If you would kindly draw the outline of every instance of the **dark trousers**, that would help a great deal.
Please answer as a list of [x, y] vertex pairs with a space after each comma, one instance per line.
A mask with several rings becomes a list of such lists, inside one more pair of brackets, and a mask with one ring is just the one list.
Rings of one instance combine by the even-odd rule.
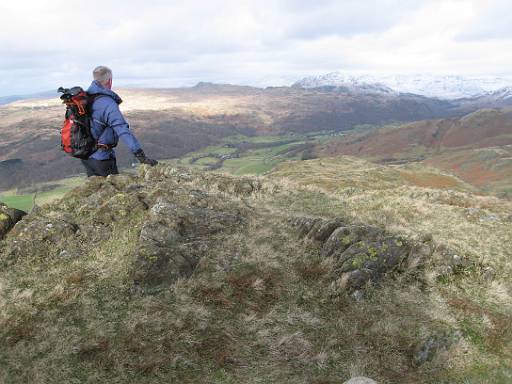
[[82, 160], [81, 161], [85, 168], [87, 173], [87, 177], [96, 176], [101, 176], [105, 177], [111, 174], [119, 174], [116, 163], [116, 159], [100, 160], [92, 159]]

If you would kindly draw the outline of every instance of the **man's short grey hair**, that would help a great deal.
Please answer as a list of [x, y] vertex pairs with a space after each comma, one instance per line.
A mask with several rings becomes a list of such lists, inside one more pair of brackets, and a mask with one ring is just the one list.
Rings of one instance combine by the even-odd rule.
[[112, 78], [112, 70], [109, 68], [105, 66], [97, 66], [93, 71], [93, 79], [101, 83], [105, 83], [106, 82]]

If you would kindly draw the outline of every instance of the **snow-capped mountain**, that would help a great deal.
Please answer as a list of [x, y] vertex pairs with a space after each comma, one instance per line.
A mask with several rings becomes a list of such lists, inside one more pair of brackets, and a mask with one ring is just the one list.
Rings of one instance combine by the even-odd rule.
[[304, 78], [304, 79], [293, 84], [292, 87], [309, 88], [329, 88], [334, 87], [344, 92], [368, 94], [397, 94], [397, 92], [386, 85], [374, 79], [367, 79], [354, 76], [341, 74], [336, 72], [324, 76], [310, 77]]
[[509, 106], [512, 106], [512, 87], [508, 86], [495, 91], [491, 91], [477, 97], [472, 98], [460, 99], [459, 102], [462, 107], [469, 107], [469, 109], [480, 108], [497, 108]]
[[433, 75], [429, 74], [411, 75], [386, 75], [364, 74], [345, 74], [338, 72], [335, 72], [324, 75], [307, 77], [295, 83], [293, 86], [305, 88], [314, 88], [330, 86], [345, 86], [345, 84], [364, 84], [368, 86], [382, 86], [400, 93], [412, 93], [429, 97], [435, 97], [443, 99], [448, 99], [469, 98], [484, 95], [512, 85], [512, 76], [502, 77], [497, 77], [485, 76], [475, 77], [451, 75]]
[[493, 92], [488, 92], [485, 96], [493, 97], [499, 100], [508, 100], [512, 99], [512, 86], [508, 86], [510, 87], [505, 87]]

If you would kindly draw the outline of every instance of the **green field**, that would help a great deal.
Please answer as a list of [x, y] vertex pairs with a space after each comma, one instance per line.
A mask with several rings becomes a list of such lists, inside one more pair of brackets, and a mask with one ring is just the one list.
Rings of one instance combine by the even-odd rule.
[[232, 174], [237, 175], [246, 175], [250, 174], [255, 175], [260, 175], [271, 170], [280, 161], [267, 159], [260, 157], [248, 156], [243, 158], [226, 160], [223, 165], [221, 169]]
[[[261, 175], [271, 170], [278, 164], [282, 162], [300, 158], [300, 154], [289, 157], [280, 153], [286, 150], [305, 143], [308, 137], [301, 135], [269, 136], [258, 136], [254, 137], [238, 135], [227, 138], [216, 146], [210, 146], [187, 154], [179, 160], [180, 164], [203, 168], [206, 166], [217, 163], [218, 159], [210, 155], [214, 155], [231, 154], [239, 152], [239, 157], [225, 160], [219, 170], [223, 171], [236, 175]], [[268, 144], [268, 147], [264, 147], [239, 150], [240, 149], [224, 146], [227, 144], [242, 144], [240, 143], [252, 144], [260, 146]], [[314, 143], [319, 143], [329, 139], [332, 133], [321, 133], [313, 137]], [[287, 142], [281, 145], [275, 145], [280, 142]], [[309, 136], [309, 141], [313, 138]]]
[[[20, 209], [27, 212], [31, 210], [34, 202], [38, 205], [43, 205], [51, 202], [64, 196], [65, 193], [74, 188], [80, 185], [85, 181], [85, 177], [74, 177], [72, 178], [67, 178], [51, 184], [58, 184], [53, 190], [43, 192], [18, 194], [17, 190], [11, 190], [3, 192], [0, 192], [0, 202], [1, 202], [13, 208]], [[42, 183], [34, 186], [34, 189], [42, 187], [51, 183]]]

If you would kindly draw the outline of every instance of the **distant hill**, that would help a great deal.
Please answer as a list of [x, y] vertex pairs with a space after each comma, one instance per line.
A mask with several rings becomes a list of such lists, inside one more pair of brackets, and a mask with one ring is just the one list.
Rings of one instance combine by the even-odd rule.
[[427, 151], [441, 151], [445, 149], [470, 148], [481, 148], [500, 145], [512, 144], [512, 108], [502, 110], [490, 109], [479, 110], [460, 118], [425, 120], [403, 125], [395, 129], [380, 129], [373, 132], [343, 138], [327, 145], [326, 150], [336, 153], [351, 154], [359, 154], [363, 153], [369, 156], [388, 156], [418, 153], [419, 149]]
[[55, 96], [58, 93], [55, 91], [43, 91], [45, 92], [41, 92], [32, 94], [20, 95], [4, 96], [0, 96], [0, 105], [3, 105], [22, 100], [33, 99], [37, 99]]

